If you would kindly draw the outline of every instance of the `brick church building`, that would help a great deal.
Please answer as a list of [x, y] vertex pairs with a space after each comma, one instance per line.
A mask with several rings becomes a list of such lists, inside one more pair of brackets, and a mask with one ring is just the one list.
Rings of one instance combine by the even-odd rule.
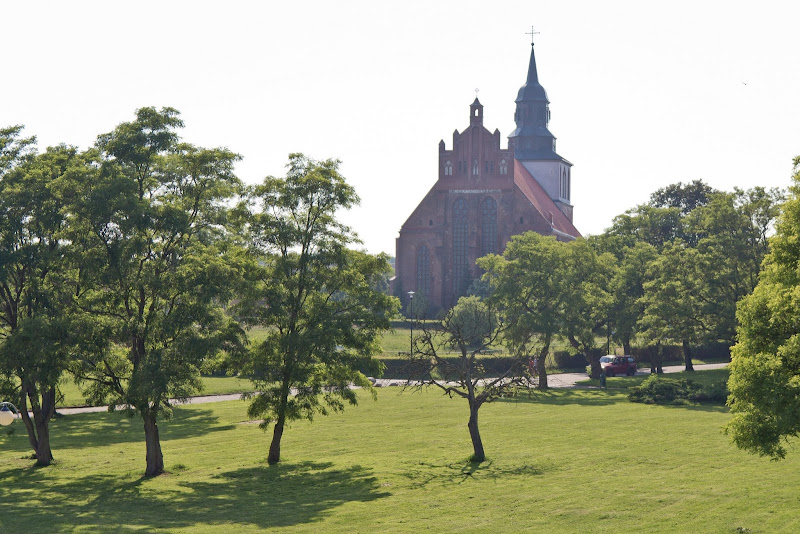
[[560, 240], [572, 240], [581, 236], [573, 224], [573, 207], [571, 203], [571, 163], [556, 153], [556, 139], [547, 127], [550, 118], [549, 103], [545, 90], [539, 83], [534, 52], [532, 44], [527, 80], [517, 94], [515, 117], [516, 128], [508, 137], [508, 148], [502, 149], [499, 131], [490, 132], [483, 124], [483, 107], [477, 98], [469, 107], [469, 126], [462, 132], [454, 131], [451, 149], [447, 149], [444, 140], [440, 141], [438, 180], [403, 225], [397, 238], [394, 288], [405, 304], [409, 289], [426, 299], [429, 314], [452, 306], [481, 274], [475, 263], [477, 258], [490, 253], [502, 253], [511, 236], [529, 231], [555, 236]]

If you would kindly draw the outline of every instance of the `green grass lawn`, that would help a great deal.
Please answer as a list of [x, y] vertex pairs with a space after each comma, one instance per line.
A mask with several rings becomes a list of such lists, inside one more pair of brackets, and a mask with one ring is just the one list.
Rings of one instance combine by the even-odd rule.
[[800, 530], [800, 450], [794, 441], [786, 460], [776, 463], [737, 450], [720, 431], [730, 416], [722, 406], [664, 407], [627, 402], [624, 390], [559, 390], [530, 399], [505, 400], [481, 408], [481, 428], [489, 461], [475, 467], [465, 460], [472, 453], [466, 426], [467, 404], [432, 391], [413, 392], [379, 388], [377, 403], [365, 396], [361, 404], [340, 414], [293, 423], [284, 435], [282, 463], [269, 467], [265, 461], [270, 435], [247, 421], [245, 401], [177, 407], [174, 418], [159, 424], [168, 475], [143, 480], [144, 446], [141, 420], [117, 414], [90, 414], [59, 417], [51, 428], [56, 465], [43, 469], [32, 468], [27, 437], [18, 422], [12, 436], [0, 435], [0, 532], [409, 532], [796, 532]]
[[[240, 393], [254, 390], [253, 384], [250, 380], [233, 377], [201, 377], [204, 387], [200, 395], [214, 395], [232, 393]], [[84, 406], [86, 402], [79, 388], [69, 376], [65, 376], [62, 380], [59, 387], [65, 398], [58, 405], [59, 407], [74, 406]]]

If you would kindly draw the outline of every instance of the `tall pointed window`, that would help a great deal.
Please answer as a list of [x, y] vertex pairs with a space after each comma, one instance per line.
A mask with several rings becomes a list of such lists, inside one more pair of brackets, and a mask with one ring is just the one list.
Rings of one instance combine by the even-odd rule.
[[430, 276], [430, 256], [428, 247], [423, 244], [417, 250], [417, 282], [416, 289], [418, 293], [420, 293], [429, 298], [430, 294], [431, 277]]
[[468, 207], [464, 198], [460, 197], [454, 201], [453, 210], [453, 291], [456, 297], [462, 296], [466, 291], [470, 282], [470, 277], [468, 255]]
[[449, 176], [453, 174], [453, 167], [452, 163], [448, 160], [445, 164], [444, 169], [444, 175]]
[[479, 173], [479, 163], [477, 159], [475, 159], [473, 163], [472, 172], [473, 176], [477, 176]]
[[485, 255], [497, 252], [497, 204], [494, 198], [490, 197], [486, 197], [482, 203], [481, 236], [481, 255]]
[[499, 174], [502, 175], [507, 175], [508, 168], [507, 163], [505, 159], [502, 159], [499, 164]]

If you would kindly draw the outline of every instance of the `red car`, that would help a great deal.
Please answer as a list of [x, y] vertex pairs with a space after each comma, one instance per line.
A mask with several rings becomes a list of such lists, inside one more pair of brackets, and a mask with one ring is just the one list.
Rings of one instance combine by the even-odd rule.
[[607, 377], [612, 377], [620, 375], [634, 376], [637, 370], [637, 366], [633, 357], [628, 355], [622, 356], [608, 355], [600, 358], [600, 364]]

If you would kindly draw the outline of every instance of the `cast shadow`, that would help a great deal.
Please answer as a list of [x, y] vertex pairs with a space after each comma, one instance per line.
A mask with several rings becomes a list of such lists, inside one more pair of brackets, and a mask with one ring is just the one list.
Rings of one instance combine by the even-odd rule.
[[[170, 489], [160, 488], [158, 479], [123, 480], [110, 475], [94, 475], [62, 483], [54, 482], [40, 469], [8, 471], [0, 475], [0, 487], [13, 487], [18, 491], [42, 495], [42, 485], [46, 485], [47, 504], [43, 506], [29, 506], [7, 502], [0, 505], [7, 513], [0, 515], [0, 531], [11, 532], [3, 528], [4, 521], [14, 521], [23, 525], [47, 525], [47, 531], [77, 530], [84, 529], [99, 531], [112, 529], [116, 532], [137, 532], [190, 527], [197, 524], [218, 525], [226, 530], [235, 531], [238, 526], [252, 526], [268, 529], [316, 522], [321, 520], [334, 508], [348, 502], [367, 502], [388, 496], [369, 469], [357, 465], [337, 469], [332, 463], [303, 462], [246, 468], [221, 473], [204, 481], [179, 481]], [[164, 476], [181, 477], [183, 473]]]
[[[56, 459], [70, 449], [80, 449], [89, 447], [130, 443], [144, 443], [145, 438], [142, 419], [137, 415], [130, 416], [122, 412], [101, 412], [95, 413], [58, 416], [51, 421], [50, 426], [51, 446]], [[193, 408], [189, 410], [175, 408], [170, 419], [160, 419], [158, 425], [162, 443], [172, 439], [190, 438], [235, 428], [233, 424], [219, 424], [219, 418], [209, 409]], [[23, 454], [32, 453], [25, 428], [21, 423], [14, 423], [12, 436], [0, 436], [0, 441], [4, 450], [17, 451]]]
[[519, 476], [533, 477], [545, 474], [549, 469], [542, 466], [525, 465], [510, 467], [504, 467], [496, 464], [490, 460], [479, 463], [467, 461], [444, 464], [434, 464], [426, 462], [420, 462], [407, 467], [403, 475], [410, 481], [412, 488], [421, 488], [432, 484], [446, 486], [456, 484], [462, 484], [473, 480], [479, 483]]

